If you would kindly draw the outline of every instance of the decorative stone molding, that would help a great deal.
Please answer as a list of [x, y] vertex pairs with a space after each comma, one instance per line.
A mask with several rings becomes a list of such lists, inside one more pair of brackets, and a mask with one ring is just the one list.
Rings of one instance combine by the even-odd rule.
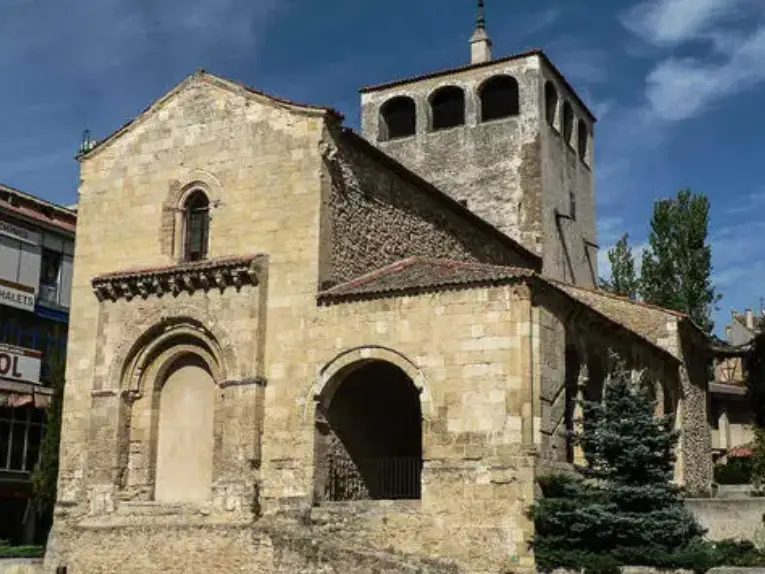
[[310, 421], [315, 411], [314, 407], [317, 403], [330, 402], [333, 395], [342, 379], [339, 375], [341, 371], [352, 364], [370, 360], [377, 360], [390, 363], [400, 368], [411, 380], [418, 392], [423, 420], [428, 422], [434, 417], [435, 413], [430, 387], [422, 370], [411, 360], [403, 354], [393, 349], [375, 345], [369, 345], [346, 350], [337, 355], [318, 372], [318, 378], [309, 391], [309, 395], [305, 397], [304, 404], [303, 420]]
[[265, 387], [267, 384], [267, 378], [258, 376], [258, 377], [241, 379], [242, 380], [225, 380], [218, 383], [219, 388], [223, 389], [231, 387], [248, 386], [258, 386]]
[[159, 297], [166, 295], [177, 296], [182, 290], [192, 294], [197, 291], [208, 291], [216, 288], [222, 291], [231, 287], [239, 289], [245, 284], [258, 285], [261, 277], [263, 256], [256, 255], [247, 257], [225, 258], [161, 267], [121, 271], [98, 276], [91, 281], [93, 290], [99, 301], [124, 299], [129, 300], [139, 297], [145, 299], [152, 295]]

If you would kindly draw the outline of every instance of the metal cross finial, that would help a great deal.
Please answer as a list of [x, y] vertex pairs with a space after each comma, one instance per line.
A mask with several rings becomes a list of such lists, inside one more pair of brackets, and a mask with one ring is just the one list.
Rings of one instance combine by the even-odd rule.
[[486, 22], [485, 19], [485, 11], [484, 0], [478, 0], [478, 12], [477, 25], [477, 29], [485, 29]]

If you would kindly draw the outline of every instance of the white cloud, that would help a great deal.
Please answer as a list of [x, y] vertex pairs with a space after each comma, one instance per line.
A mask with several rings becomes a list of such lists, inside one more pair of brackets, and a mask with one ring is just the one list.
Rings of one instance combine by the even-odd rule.
[[[254, 2], [245, 0], [163, 0], [159, 2], [128, 2], [124, 0], [81, 0], [73, 3], [52, 3], [42, 8], [33, 2], [19, 3], [0, 19], [0, 34], [3, 38], [4, 48], [0, 53], [0, 68], [16, 66], [22, 60], [36, 63], [42, 54], [53, 54], [58, 66], [76, 74], [92, 75], [117, 67], [152, 50], [162, 54], [161, 60], [180, 59], [196, 59], [213, 48], [228, 46], [241, 50], [252, 49], [266, 31], [273, 15], [291, 4], [286, 0], [258, 0]], [[30, 29], [29, 22], [34, 22], [34, 28]], [[160, 63], [156, 57], [152, 65]]]
[[721, 99], [738, 93], [765, 81], [765, 24], [739, 44], [724, 63], [718, 64], [696, 59], [683, 59], [671, 58], [659, 63], [649, 74], [646, 80], [646, 97], [651, 110], [661, 119], [671, 121], [683, 120], [697, 115]]
[[647, 0], [638, 4], [623, 15], [622, 21], [626, 27], [649, 42], [661, 46], [673, 46], [703, 36], [721, 22], [740, 15], [740, 9], [754, 0]]
[[727, 215], [738, 216], [744, 214], [759, 216], [765, 208], [765, 186], [760, 190], [747, 194], [741, 198], [737, 198], [737, 204], [724, 210]]

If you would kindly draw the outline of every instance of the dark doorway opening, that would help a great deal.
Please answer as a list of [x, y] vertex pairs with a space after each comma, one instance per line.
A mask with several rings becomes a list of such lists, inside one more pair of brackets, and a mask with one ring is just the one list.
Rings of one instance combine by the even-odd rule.
[[318, 494], [321, 499], [333, 501], [396, 499], [419, 499], [421, 494], [422, 450], [422, 420], [418, 389], [401, 369], [383, 361], [370, 361], [352, 366], [344, 373], [333, 395], [320, 403], [318, 411], [317, 479], [321, 482]]

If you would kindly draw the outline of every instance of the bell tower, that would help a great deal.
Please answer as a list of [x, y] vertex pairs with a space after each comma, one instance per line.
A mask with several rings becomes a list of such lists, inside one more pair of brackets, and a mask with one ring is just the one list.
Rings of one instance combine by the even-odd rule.
[[594, 127], [596, 119], [568, 82], [541, 49], [495, 59], [487, 30], [484, 0], [478, 0], [478, 18], [470, 42], [470, 64], [361, 89], [362, 135], [382, 150], [459, 201], [494, 226], [543, 258], [543, 273], [550, 278], [582, 285], [597, 284], [597, 242], [594, 182]]

